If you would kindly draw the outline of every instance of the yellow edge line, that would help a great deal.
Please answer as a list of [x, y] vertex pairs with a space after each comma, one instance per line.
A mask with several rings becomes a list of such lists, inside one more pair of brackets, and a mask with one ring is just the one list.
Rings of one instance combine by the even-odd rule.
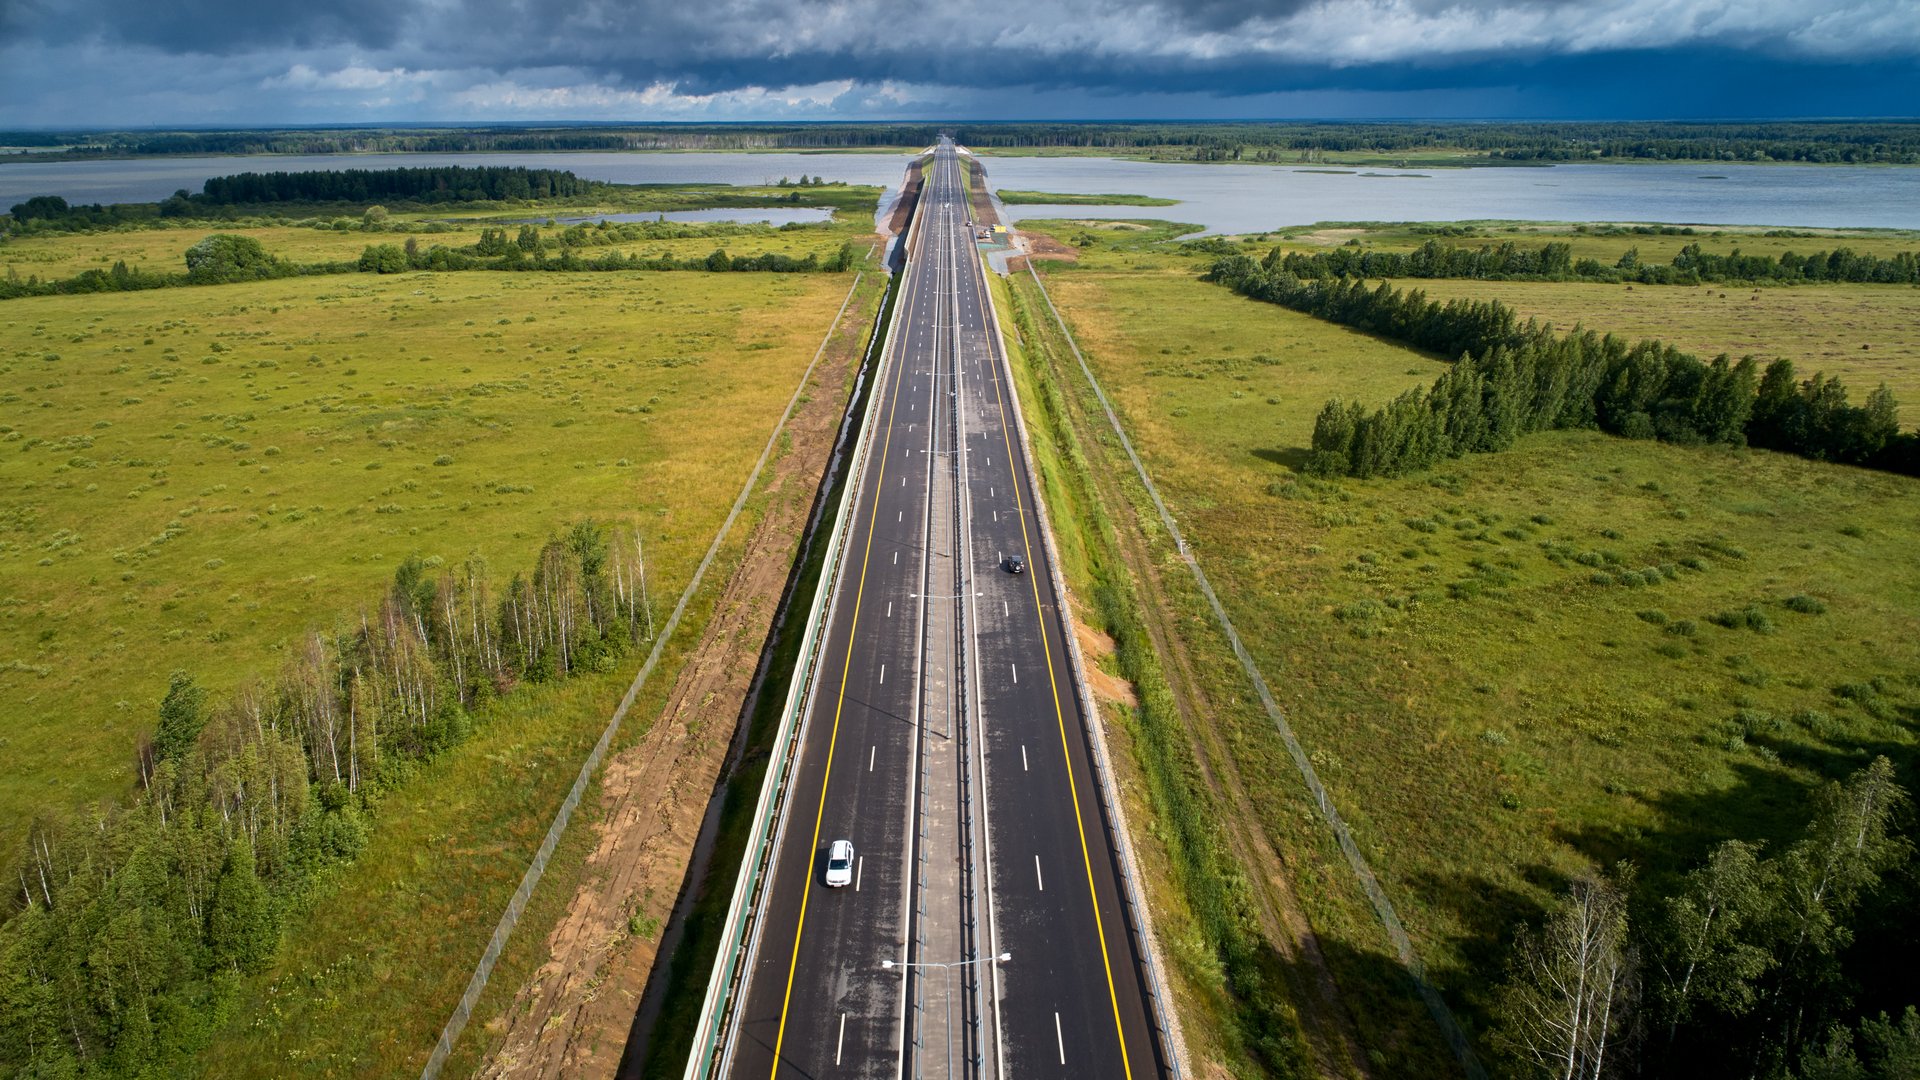
[[[1103, 925], [1099, 909], [1088, 844], [1073, 772], [1073, 767], [1050, 647], [1046, 645], [1046, 623], [1038, 592], [1037, 575], [1031, 575], [1030, 584], [1043, 639], [1043, 647], [1070, 790], [1096, 928], [1123, 1067], [1127, 1080], [1131, 1080], [1132, 1074]], [[1013, 485], [1022, 534], [1024, 554], [1030, 566], [1034, 561], [1018, 482]], [[996, 400], [1001, 417], [1003, 437], [1010, 465], [1014, 459], [1007, 422], [1005, 401], [998, 380], [996, 380]], [[1003, 365], [1003, 374], [1011, 379], [1011, 363]], [[1098, 723], [1098, 717], [1090, 717], [1088, 721]], [[978, 277], [969, 275], [974, 280], [978, 291]]]
[[[902, 368], [896, 375], [880, 462], [880, 470], [876, 477], [872, 510], [862, 562], [841, 682], [837, 697], [820, 797], [809, 852], [816, 851], [824, 817], [824, 809], [837, 743], [838, 727], [841, 719], [858, 625], [860, 608], [877, 520], [877, 515], [898, 401], [898, 386], [904, 375]], [[810, 854], [808, 871], [803, 888], [802, 900], [783, 998], [770, 1076], [777, 1076], [781, 1063], [784, 1035], [813, 878]], [[903, 294], [904, 305], [895, 311], [911, 311], [912, 293], [917, 291], [918, 277], [908, 281], [908, 293]]]

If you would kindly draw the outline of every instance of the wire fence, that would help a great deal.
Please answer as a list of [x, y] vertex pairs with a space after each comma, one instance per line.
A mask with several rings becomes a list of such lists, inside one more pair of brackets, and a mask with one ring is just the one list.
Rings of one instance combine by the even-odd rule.
[[462, 995], [421, 1073], [421, 1080], [435, 1080], [484, 991], [495, 966], [576, 809], [627, 714], [646, 683], [727, 536], [758, 483], [761, 474], [861, 282], [864, 272], [858, 273], [820, 345], [801, 376], [755, 465], [670, 615], [655, 638], [654, 645], [582, 766], [494, 931]]
[[1027, 268], [1153, 505], [1198, 586], [1298, 770], [1321, 817], [1331, 831], [1422, 1000], [1470, 1080], [1486, 1080], [1486, 1074], [1456, 1018], [1426, 976], [1425, 969], [1392, 904], [1321, 781], [1308, 756], [1272, 694], [1267, 681], [1247, 649], [1142, 462], [1101, 385], [1082, 354], [1030, 259]]

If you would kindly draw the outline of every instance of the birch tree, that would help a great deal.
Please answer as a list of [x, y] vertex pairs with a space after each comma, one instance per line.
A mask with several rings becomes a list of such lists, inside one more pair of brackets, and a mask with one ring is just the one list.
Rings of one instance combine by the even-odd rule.
[[1770, 865], [1760, 860], [1758, 846], [1731, 839], [1715, 846], [1705, 863], [1687, 875], [1682, 892], [1665, 900], [1658, 943], [1658, 995], [1668, 1021], [1668, 1043], [1673, 1041], [1681, 1024], [1691, 1019], [1697, 1006], [1707, 1006], [1729, 1016], [1742, 1016], [1754, 1006], [1758, 990], [1756, 981], [1772, 965], [1773, 956], [1758, 935], [1772, 911], [1776, 875]]
[[1618, 1070], [1622, 1057], [1621, 1044], [1631, 1029], [1638, 988], [1635, 950], [1631, 944], [1627, 904], [1621, 888], [1602, 876], [1583, 876], [1573, 882], [1564, 900], [1540, 929], [1523, 928], [1517, 936], [1510, 962], [1510, 978], [1502, 993], [1497, 1041], [1521, 1063], [1527, 1074], [1557, 1080], [1597, 1080]]
[[1879, 885], [1882, 875], [1908, 855], [1910, 846], [1890, 831], [1893, 816], [1907, 802], [1890, 760], [1882, 755], [1844, 781], [1828, 784], [1816, 797], [1818, 808], [1805, 836], [1781, 855], [1777, 932], [1781, 976], [1775, 983], [1769, 1013], [1770, 1029], [1762, 1039], [1788, 1057], [1817, 1023], [1822, 1006], [1834, 1004], [1834, 995], [1825, 992], [1838, 980], [1839, 953], [1853, 940], [1853, 915], [1861, 899]]

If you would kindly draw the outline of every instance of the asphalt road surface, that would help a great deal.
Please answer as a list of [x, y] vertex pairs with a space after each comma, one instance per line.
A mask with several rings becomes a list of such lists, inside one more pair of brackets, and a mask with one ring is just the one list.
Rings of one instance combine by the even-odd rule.
[[[1149, 1018], [1145, 977], [1121, 897], [1115, 852], [1095, 788], [1080, 697], [1024, 459], [968, 211], [963, 164], [944, 139], [922, 198], [896, 316], [895, 344], [881, 377], [871, 455], [862, 474], [791, 787], [755, 946], [724, 1064], [728, 1077], [1152, 1077], [1164, 1073], [1164, 1056]], [[826, 888], [823, 853], [834, 839], [850, 839], [858, 852], [854, 886]], [[1007, 573], [1006, 556], [1023, 556], [1025, 573]]]

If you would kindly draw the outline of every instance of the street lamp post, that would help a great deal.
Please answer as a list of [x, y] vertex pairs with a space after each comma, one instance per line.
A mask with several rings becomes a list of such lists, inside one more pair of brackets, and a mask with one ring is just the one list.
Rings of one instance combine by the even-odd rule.
[[948, 1066], [947, 1080], [952, 1080], [953, 1049], [951, 1035], [952, 969], [983, 963], [1002, 962], [1010, 961], [1010, 952], [1004, 952], [995, 956], [980, 957], [971, 960], [952, 962], [907, 962], [888, 959], [880, 962], [882, 969], [926, 967], [940, 968], [946, 971], [947, 983], [945, 1019]]

